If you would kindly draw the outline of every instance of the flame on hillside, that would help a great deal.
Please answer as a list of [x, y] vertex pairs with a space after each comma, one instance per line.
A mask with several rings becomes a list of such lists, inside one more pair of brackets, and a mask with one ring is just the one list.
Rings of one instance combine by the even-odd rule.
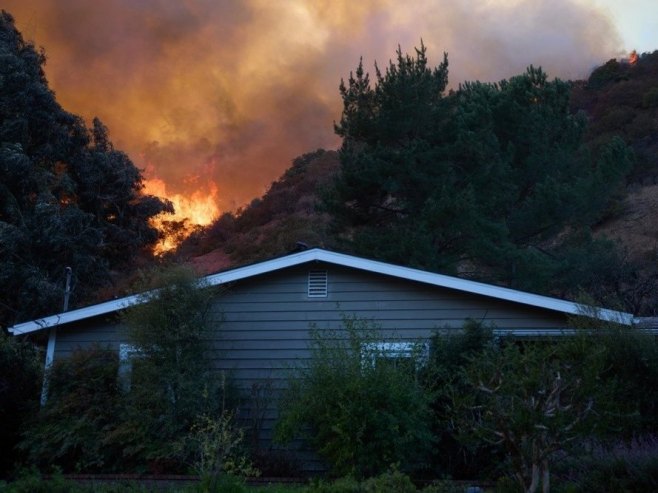
[[636, 50], [633, 50], [629, 55], [629, 61], [630, 65], [634, 65], [638, 62], [639, 58], [639, 56]]
[[162, 238], [154, 247], [154, 254], [161, 255], [176, 248], [183, 240], [200, 227], [209, 225], [218, 217], [220, 212], [217, 204], [218, 188], [215, 183], [209, 182], [206, 190], [198, 189], [189, 194], [169, 193], [165, 182], [159, 178], [144, 180], [144, 193], [161, 197], [171, 201], [174, 207], [175, 213], [161, 213], [151, 219], [151, 225], [160, 231]]

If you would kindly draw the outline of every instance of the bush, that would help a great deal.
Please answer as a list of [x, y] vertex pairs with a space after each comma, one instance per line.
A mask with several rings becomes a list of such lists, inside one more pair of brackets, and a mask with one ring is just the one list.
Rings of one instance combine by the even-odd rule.
[[580, 456], [568, 462], [564, 468], [568, 470], [565, 478], [570, 481], [571, 491], [576, 492], [607, 491], [613, 492], [642, 491], [658, 491], [658, 438], [651, 436], [633, 439], [629, 442], [620, 442], [610, 446], [596, 445], [589, 455]]
[[501, 462], [500, 454], [496, 454], [496, 449], [483, 442], [473, 443], [467, 447], [458, 441], [452, 407], [452, 394], [467, 391], [467, 385], [463, 378], [462, 369], [469, 364], [469, 359], [481, 353], [494, 342], [491, 328], [473, 320], [468, 320], [464, 323], [463, 331], [436, 332], [431, 339], [429, 363], [422, 373], [422, 383], [432, 397], [432, 429], [436, 442], [431, 461], [432, 477], [447, 477], [461, 479], [480, 479], [485, 476]]
[[511, 342], [500, 347], [491, 346], [469, 362], [462, 372], [468, 387], [466, 392], [460, 389], [454, 396], [453, 416], [465, 441], [483, 441], [505, 449], [507, 472], [512, 473], [522, 488], [530, 493], [536, 491], [540, 484], [547, 489], [550, 479], [550, 472], [558, 455], [576, 450], [584, 440], [604, 431], [611, 424], [609, 403], [613, 387], [600, 380], [604, 367], [605, 350], [601, 345], [583, 344], [589, 341], [578, 338], [570, 338], [557, 341], [530, 342], [523, 344]]
[[416, 488], [408, 476], [396, 470], [392, 470], [373, 478], [371, 478], [364, 482], [363, 489], [364, 493], [387, 493], [391, 492], [400, 493], [416, 493]]
[[224, 411], [217, 417], [204, 415], [198, 417], [187, 438], [188, 445], [194, 459], [193, 467], [195, 472], [205, 480], [216, 481], [219, 477], [228, 474], [236, 477], [259, 476], [259, 471], [255, 469], [242, 450], [244, 435], [244, 431], [235, 425], [232, 412]]
[[17, 337], [9, 337], [0, 330], [0, 424], [0, 477], [5, 477], [9, 472], [14, 462], [22, 458], [16, 446], [20, 439], [20, 434], [25, 422], [33, 417], [39, 409], [39, 393], [42, 381], [41, 363], [39, 353], [32, 344], [20, 341]]
[[603, 344], [606, 349], [606, 370], [603, 374], [603, 380], [610, 382], [617, 382], [616, 391], [614, 397], [618, 406], [623, 412], [623, 432], [628, 440], [632, 434], [651, 434], [658, 435], [658, 344], [655, 337], [651, 334], [641, 332], [636, 329], [618, 328], [593, 336], [599, 338], [599, 344]]
[[232, 418], [226, 396], [231, 393], [223, 375], [212, 369], [206, 335], [210, 325], [207, 315], [213, 293], [195, 282], [191, 274], [174, 271], [162, 276], [164, 286], [146, 295], [146, 303], [128, 310], [126, 315], [134, 348], [132, 360], [128, 366], [122, 363], [120, 380], [118, 351], [97, 347], [75, 351], [71, 357], [56, 361], [49, 377], [49, 400], [25, 434], [22, 445], [32, 464], [46, 471], [54, 465], [66, 472], [128, 472], [175, 473], [197, 468], [200, 474], [214, 478], [225, 471], [242, 474], [250, 470], [250, 464], [235, 448], [243, 439]]
[[225, 409], [227, 386], [221, 376], [212, 367], [212, 350], [208, 332], [214, 328], [211, 309], [215, 293], [212, 288], [199, 283], [191, 271], [179, 268], [160, 272], [156, 281], [158, 288], [143, 294], [144, 302], [127, 310], [124, 319], [128, 327], [129, 340], [136, 350], [132, 365], [130, 392], [126, 394], [124, 419], [115, 439], [125, 444], [124, 453], [136, 464], [147, 464], [150, 472], [183, 472], [194, 460], [191, 450], [183, 445], [199, 416], [218, 417]]
[[[343, 477], [331, 482], [318, 481], [304, 489], [304, 493], [416, 493], [417, 490], [414, 484], [408, 476], [393, 467], [392, 469], [381, 474], [370, 478], [366, 480], [360, 481], [351, 476]], [[443, 490], [427, 489], [429, 493], [447, 492], [451, 490]]]
[[44, 469], [49, 469], [56, 465], [66, 472], [106, 472], [116, 469], [121, 453], [120, 446], [110, 440], [120, 415], [120, 394], [117, 383], [118, 359], [116, 351], [95, 346], [88, 349], [75, 351], [70, 357], [55, 361], [49, 375], [49, 393], [47, 402], [24, 433], [24, 438], [20, 445], [27, 453], [30, 463]]
[[339, 478], [332, 482], [319, 481], [309, 486], [305, 491], [305, 493], [363, 493], [362, 483], [352, 477], [345, 477]]
[[289, 388], [282, 401], [280, 416], [275, 432], [275, 440], [285, 442], [304, 434], [330, 466], [332, 473], [341, 476], [369, 477], [386, 471], [391, 464], [398, 463], [405, 469], [411, 469], [426, 461], [432, 439], [429, 428], [429, 399], [416, 376], [416, 368], [420, 361], [416, 354], [397, 362], [389, 358], [379, 344], [383, 337], [372, 322], [346, 317], [343, 321], [343, 331], [313, 330], [311, 344], [312, 358], [306, 367], [299, 368], [289, 383]]

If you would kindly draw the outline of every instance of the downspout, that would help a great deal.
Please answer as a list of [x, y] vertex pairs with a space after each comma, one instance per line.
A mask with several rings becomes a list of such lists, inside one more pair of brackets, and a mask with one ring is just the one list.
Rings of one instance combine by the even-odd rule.
[[[51, 369], [54, 359], [54, 353], [56, 344], [57, 328], [58, 327], [54, 326], [49, 329], [49, 333], [45, 359], [44, 372], [41, 397], [40, 401], [42, 408], [46, 404], [48, 396], [48, 384], [49, 370]], [[71, 267], [65, 267], [66, 277], [66, 281], [64, 294], [63, 311], [64, 312], [68, 311], [69, 300], [70, 296], [72, 271]]]

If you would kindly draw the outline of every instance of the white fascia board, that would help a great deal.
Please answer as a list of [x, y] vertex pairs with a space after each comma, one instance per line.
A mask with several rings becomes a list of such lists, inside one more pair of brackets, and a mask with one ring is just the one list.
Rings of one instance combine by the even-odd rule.
[[483, 283], [475, 281], [380, 262], [322, 250], [316, 250], [318, 254], [316, 259], [345, 266], [419, 282], [427, 284], [485, 296], [574, 315], [593, 317], [605, 321], [615, 322], [626, 325], [631, 325], [634, 319], [632, 314], [606, 309], [593, 307], [572, 302]]
[[[206, 276], [203, 280], [210, 286], [216, 286], [295, 266], [314, 261], [318, 261], [419, 282], [426, 284], [528, 305], [568, 314], [587, 316], [631, 326], [634, 320], [632, 314], [582, 305], [577, 303], [459, 278], [386, 263], [315, 248], [282, 257], [253, 264]], [[128, 307], [148, 300], [148, 293], [135, 295], [15, 325], [7, 330], [15, 335], [19, 335], [121, 310]]]
[[110, 301], [73, 310], [23, 323], [17, 324], [7, 330], [14, 335], [20, 335], [25, 334], [39, 330], [55, 327], [68, 323], [84, 319], [115, 312], [128, 307], [139, 303], [143, 297], [142, 295], [134, 295]]

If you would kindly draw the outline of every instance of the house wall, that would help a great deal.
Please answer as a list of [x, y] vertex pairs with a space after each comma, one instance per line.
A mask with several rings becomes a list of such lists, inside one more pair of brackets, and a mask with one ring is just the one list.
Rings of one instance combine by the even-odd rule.
[[[563, 314], [498, 300], [318, 262], [315, 262], [236, 282], [226, 288], [213, 305], [210, 317], [218, 328], [212, 341], [216, 368], [226, 370], [246, 399], [241, 418], [248, 424], [257, 424], [260, 431], [260, 444], [265, 447], [269, 445], [276, 416], [276, 395], [284, 387], [292, 366], [303, 364], [309, 357], [309, 329], [312, 323], [319, 330], [340, 329], [343, 315], [351, 315], [374, 320], [381, 328], [383, 338], [407, 340], [427, 339], [435, 330], [454, 330], [460, 328], [467, 317], [479, 320], [501, 329], [560, 329], [567, 325]], [[122, 338], [122, 326], [114, 318], [92, 320], [62, 328], [58, 332], [55, 358], [66, 356], [76, 347], [96, 343], [117, 347]], [[308, 270], [328, 270], [328, 292], [326, 298], [309, 298], [307, 294]], [[322, 466], [306, 454], [305, 469], [312, 470]]]
[[435, 330], [461, 328], [466, 318], [473, 318], [502, 329], [545, 329], [566, 328], [565, 315], [517, 304], [391, 278], [381, 275], [358, 272], [346, 268], [311, 264], [314, 270], [325, 267], [328, 272], [328, 296], [324, 298], [308, 298], [307, 293], [307, 279], [309, 267], [302, 266], [240, 282], [228, 287], [226, 291], [215, 303], [212, 316], [221, 328], [216, 344], [221, 351], [217, 356], [218, 367], [234, 370], [235, 378], [246, 387], [252, 382], [264, 378], [277, 378], [283, 368], [293, 362], [301, 362], [308, 357], [309, 328], [312, 323], [319, 329], [339, 329], [343, 315], [354, 315], [376, 321], [386, 337], [413, 340], [430, 336]]

